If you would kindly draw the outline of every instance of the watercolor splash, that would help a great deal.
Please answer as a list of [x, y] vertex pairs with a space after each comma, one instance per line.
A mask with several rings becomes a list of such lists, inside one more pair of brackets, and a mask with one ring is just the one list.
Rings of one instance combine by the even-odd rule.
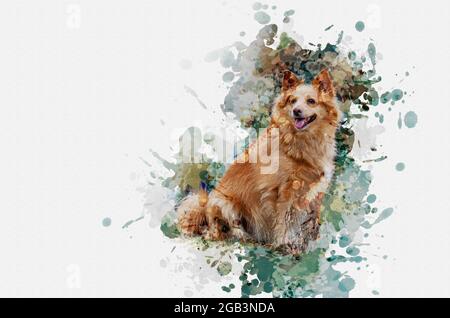
[[[395, 210], [390, 207], [377, 207], [377, 195], [369, 192], [373, 176], [369, 170], [362, 167], [368, 162], [375, 164], [386, 159], [386, 155], [377, 155], [378, 149], [375, 137], [383, 132], [384, 116], [381, 112], [383, 106], [389, 108], [387, 115], [393, 115], [391, 109], [407, 95], [401, 88], [380, 92], [376, 85], [383, 80], [376, 70], [377, 52], [374, 42], [369, 42], [363, 53], [352, 49], [343, 43], [343, 30], [339, 33], [335, 43], [318, 44], [308, 43], [315, 49], [306, 49], [287, 33], [279, 33], [278, 24], [270, 24], [272, 20], [267, 4], [255, 3], [253, 7], [255, 21], [263, 26], [252, 42], [247, 45], [239, 41], [225, 48], [214, 51], [205, 57], [205, 61], [212, 63], [219, 62], [224, 69], [222, 81], [230, 87], [219, 110], [224, 114], [223, 128], [237, 132], [243, 128], [261, 129], [268, 126], [272, 104], [280, 91], [279, 72], [288, 69], [307, 82], [311, 81], [322, 69], [327, 68], [332, 76], [344, 118], [336, 138], [337, 142], [336, 171], [321, 208], [321, 219], [320, 238], [310, 244], [306, 253], [298, 257], [282, 254], [261, 246], [236, 242], [208, 242], [201, 238], [194, 238], [189, 241], [194, 256], [185, 268], [191, 269], [193, 284], [198, 290], [209, 281], [193, 268], [207, 267], [218, 275], [210, 280], [216, 281], [225, 293], [239, 288], [242, 298], [268, 293], [275, 297], [348, 297], [350, 292], [355, 286], [355, 280], [346, 273], [338, 270], [339, 264], [346, 263], [359, 269], [368, 261], [361, 249], [372, 227], [388, 218]], [[166, 237], [183, 242], [177, 227], [174, 205], [191, 192], [197, 190], [202, 182], [210, 192], [226, 171], [227, 165], [214, 160], [214, 154], [200, 153], [207, 160], [201, 164], [181, 162], [183, 148], [192, 146], [181, 142], [179, 151], [170, 159], [161, 158], [158, 154], [152, 153], [161, 163], [165, 172], [157, 170], [151, 172], [153, 178], [159, 184], [151, 183], [147, 193], [152, 193], [158, 185], [165, 198], [161, 204], [156, 204], [148, 211], [162, 216], [160, 228]], [[217, 136], [214, 131], [203, 131], [197, 127], [191, 127], [184, 134], [200, 136], [200, 144], [211, 146]], [[397, 124], [399, 129], [415, 127], [418, 121], [417, 116], [412, 110], [403, 115], [399, 112]], [[239, 275], [240, 285], [219, 283], [231, 275]], [[295, 10], [286, 10], [283, 15], [283, 23], [289, 23], [295, 14]], [[368, 127], [368, 116], [376, 116], [380, 126]], [[354, 28], [358, 32], [365, 32], [364, 21], [357, 21]], [[199, 102], [203, 108], [207, 108], [193, 90], [186, 88]], [[404, 170], [406, 164], [398, 163], [395, 168], [399, 171]], [[330, 25], [324, 31], [332, 29], [335, 25]], [[124, 228], [137, 220], [131, 220]], [[166, 267], [169, 260], [163, 260]], [[378, 295], [378, 291], [374, 289], [373, 294]], [[239, 36], [247, 34], [243, 30]], [[373, 114], [372, 108], [379, 110]], [[194, 149], [197, 154], [202, 149]]]

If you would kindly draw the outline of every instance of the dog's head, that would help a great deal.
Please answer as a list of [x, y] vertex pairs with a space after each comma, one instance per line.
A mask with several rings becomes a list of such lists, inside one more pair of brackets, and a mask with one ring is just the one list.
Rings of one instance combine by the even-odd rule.
[[316, 131], [317, 129], [321, 129], [325, 125], [336, 127], [339, 121], [339, 111], [336, 105], [335, 98], [335, 90], [330, 76], [327, 70], [322, 70], [310, 84], [306, 84], [300, 80], [290, 71], [285, 71], [281, 91], [281, 95], [273, 110], [273, 120], [278, 124], [285, 126], [287, 125], [296, 132]]

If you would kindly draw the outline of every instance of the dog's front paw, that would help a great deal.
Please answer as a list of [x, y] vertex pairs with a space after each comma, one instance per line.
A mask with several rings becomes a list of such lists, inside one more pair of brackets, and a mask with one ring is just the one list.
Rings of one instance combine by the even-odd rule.
[[223, 240], [228, 238], [230, 233], [230, 227], [228, 223], [224, 220], [220, 218], [215, 218], [210, 222], [208, 230], [206, 231], [205, 238], [209, 240]]
[[201, 235], [205, 232], [208, 226], [205, 213], [199, 209], [194, 209], [183, 215], [179, 217], [178, 226], [180, 230], [183, 234], [188, 236]]
[[289, 243], [287, 244], [283, 244], [278, 246], [276, 249], [284, 254], [290, 254], [294, 256], [297, 256], [301, 254], [305, 251], [305, 248], [302, 246], [298, 244]]

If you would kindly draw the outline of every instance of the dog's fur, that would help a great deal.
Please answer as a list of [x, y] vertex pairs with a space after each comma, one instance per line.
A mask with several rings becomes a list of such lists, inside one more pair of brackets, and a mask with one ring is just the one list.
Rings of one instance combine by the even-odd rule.
[[[231, 238], [254, 241], [278, 247], [285, 247], [292, 253], [302, 252], [309, 240], [317, 238], [320, 218], [319, 213], [323, 195], [329, 184], [334, 172], [335, 142], [335, 134], [339, 124], [340, 114], [335, 98], [335, 91], [328, 70], [324, 70], [307, 86], [289, 71], [285, 71], [280, 95], [273, 108], [270, 126], [257, 138], [260, 145], [277, 136], [274, 129], [278, 128], [279, 140], [269, 151], [279, 153], [279, 168], [274, 174], [261, 174], [262, 162], [250, 163], [248, 158], [254, 154], [256, 145], [250, 146], [236, 162], [232, 164], [216, 188], [208, 195], [203, 189], [196, 195], [191, 195], [182, 202], [178, 208], [179, 227], [185, 235], [201, 235], [208, 239], [219, 240]], [[314, 235], [306, 238], [301, 234], [307, 222]], [[305, 126], [303, 120], [314, 120]]]

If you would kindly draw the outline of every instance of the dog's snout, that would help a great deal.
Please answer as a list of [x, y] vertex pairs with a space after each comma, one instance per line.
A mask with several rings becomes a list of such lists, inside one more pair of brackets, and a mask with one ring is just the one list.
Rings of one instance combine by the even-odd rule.
[[302, 113], [302, 112], [301, 110], [297, 108], [298, 109], [294, 109], [293, 111], [293, 115], [296, 117], [301, 117]]

